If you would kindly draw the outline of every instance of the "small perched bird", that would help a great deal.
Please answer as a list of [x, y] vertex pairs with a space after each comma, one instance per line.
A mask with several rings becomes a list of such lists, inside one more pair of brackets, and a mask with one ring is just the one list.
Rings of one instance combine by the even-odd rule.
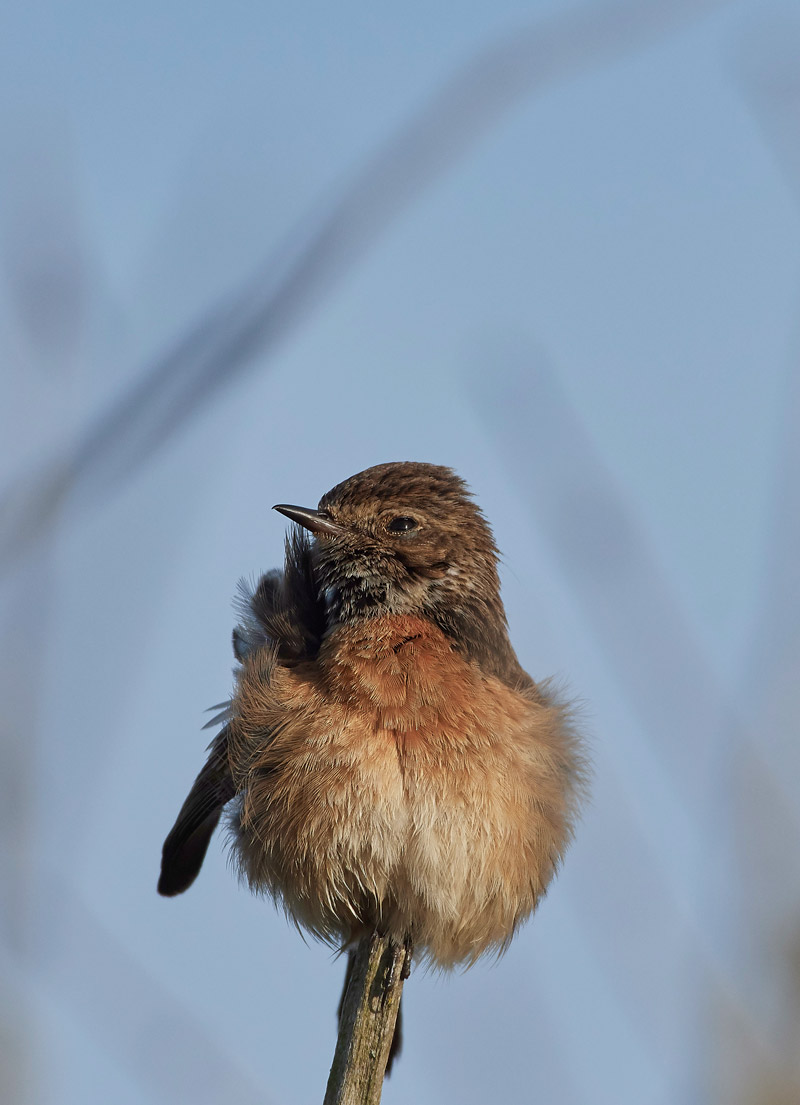
[[497, 550], [488, 524], [460, 478], [449, 468], [405, 461], [371, 467], [331, 489], [314, 509], [285, 505], [274, 507], [297, 524], [287, 537], [285, 568], [265, 574], [253, 591], [243, 589], [233, 643], [238, 666], [234, 694], [215, 720], [223, 725], [164, 845], [158, 892], [170, 896], [186, 891], [198, 873], [212, 834], [228, 802], [235, 857], [251, 889], [271, 895], [300, 926], [339, 948], [376, 929], [400, 942], [410, 938], [417, 956], [438, 967], [470, 964], [485, 953], [502, 951], [545, 893], [568, 845], [584, 780], [584, 763], [567, 706], [522, 669], [510, 644], [496, 566]]

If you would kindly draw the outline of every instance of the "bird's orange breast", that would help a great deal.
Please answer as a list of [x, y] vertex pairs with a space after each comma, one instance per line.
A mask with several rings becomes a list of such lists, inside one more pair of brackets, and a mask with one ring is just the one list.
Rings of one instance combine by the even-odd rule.
[[565, 782], [570, 770], [571, 734], [561, 706], [507, 686], [459, 654], [439, 629], [421, 618], [385, 616], [335, 630], [325, 639], [317, 659], [290, 669], [278, 666], [265, 649], [244, 663], [234, 704], [230, 758], [241, 800], [237, 842], [243, 868], [253, 885], [277, 896], [295, 919], [325, 939], [347, 940], [364, 925], [379, 925], [401, 939], [408, 932], [433, 961], [446, 966], [503, 947], [542, 894], [568, 841], [571, 797]]

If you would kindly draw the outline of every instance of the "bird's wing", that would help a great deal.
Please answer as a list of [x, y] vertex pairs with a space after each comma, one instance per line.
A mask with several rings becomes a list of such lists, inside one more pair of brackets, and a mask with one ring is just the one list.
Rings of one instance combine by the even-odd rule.
[[163, 846], [158, 892], [165, 896], [174, 896], [186, 890], [194, 881], [202, 865], [210, 840], [225, 805], [236, 793], [228, 762], [228, 729], [226, 725], [209, 745], [209, 758], [194, 783]]
[[[233, 651], [240, 663], [259, 648], [269, 646], [278, 665], [290, 666], [317, 655], [325, 627], [325, 606], [319, 595], [312, 564], [311, 546], [304, 531], [296, 527], [287, 535], [285, 569], [265, 573], [254, 588], [245, 581], [240, 581], [237, 605], [240, 620], [233, 634]], [[209, 758], [195, 781], [163, 846], [159, 893], [172, 897], [187, 890], [199, 873], [212, 835], [219, 821], [223, 808], [236, 794], [228, 756], [228, 724], [236, 717], [233, 701], [210, 708], [217, 712], [206, 727], [221, 723], [225, 725], [209, 747]]]

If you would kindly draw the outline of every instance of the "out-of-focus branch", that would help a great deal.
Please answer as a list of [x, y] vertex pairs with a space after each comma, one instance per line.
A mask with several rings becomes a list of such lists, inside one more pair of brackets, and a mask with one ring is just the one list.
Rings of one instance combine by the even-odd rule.
[[[797, 361], [800, 356], [800, 332], [795, 328], [787, 365], [784, 396], [781, 407], [783, 425], [781, 454], [777, 464], [759, 620], [747, 660], [748, 674], [755, 669], [761, 681], [773, 683], [782, 678], [789, 698], [796, 681], [797, 662], [800, 657], [800, 484], [800, 439], [796, 430], [800, 413], [800, 374]], [[749, 37], [738, 67], [742, 90], [800, 212], [800, 149], [796, 140], [800, 123], [800, 72], [796, 63], [800, 44], [800, 20], [773, 17], [760, 23], [757, 34]]]
[[730, 0], [618, 0], [601, 6], [592, 3], [525, 28], [476, 55], [372, 158], [323, 217], [308, 219], [237, 293], [206, 312], [193, 329], [142, 373], [130, 389], [97, 418], [73, 447], [52, 458], [38, 473], [14, 487], [0, 503], [0, 567], [8, 567], [49, 525], [63, 503], [86, 506], [108, 494], [221, 389], [231, 383], [256, 356], [270, 351], [299, 322], [413, 198], [459, 158], [510, 107], [532, 91], [640, 48], [682, 23]]

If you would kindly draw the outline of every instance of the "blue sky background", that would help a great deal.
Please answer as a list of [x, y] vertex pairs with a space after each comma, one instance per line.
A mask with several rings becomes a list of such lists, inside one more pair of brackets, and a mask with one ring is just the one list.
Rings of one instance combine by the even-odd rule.
[[[797, 422], [800, 22], [797, 6], [736, 3], [407, 3], [401, 6], [144, 3], [123, 8], [84, 1], [7, 5], [0, 42], [0, 462], [6, 535], [21, 533], [18, 506], [34, 500], [47, 527], [2, 564], [2, 890], [0, 1097], [19, 1105], [320, 1102], [330, 1064], [342, 965], [238, 886], [217, 840], [196, 886], [174, 902], [155, 896], [161, 842], [203, 758], [202, 709], [228, 694], [234, 583], [281, 561], [284, 525], [272, 502], [314, 503], [331, 485], [376, 462], [410, 458], [452, 465], [468, 480], [496, 530], [512, 637], [524, 666], [537, 678], [555, 674], [582, 702], [596, 770], [592, 800], [560, 880], [502, 962], [446, 979], [414, 974], [406, 988], [406, 1047], [384, 1101], [614, 1105], [793, 1102], [800, 1096], [800, 813], [797, 742], [800, 579]], [[355, 259], [334, 267], [321, 292], [236, 371], [222, 359], [219, 389], [151, 449], [100, 453], [45, 517], [33, 476], [61, 457], [226, 297], [255, 298], [285, 279], [293, 255], [372, 157], [471, 59], [499, 43], [501, 60], [542, 42], [531, 83], [408, 201], [398, 205]], [[561, 69], [551, 44], [582, 40], [582, 61]], [[200, 353], [185, 356], [175, 371], [191, 392]], [[649, 35], [631, 17], [653, 11]]]

